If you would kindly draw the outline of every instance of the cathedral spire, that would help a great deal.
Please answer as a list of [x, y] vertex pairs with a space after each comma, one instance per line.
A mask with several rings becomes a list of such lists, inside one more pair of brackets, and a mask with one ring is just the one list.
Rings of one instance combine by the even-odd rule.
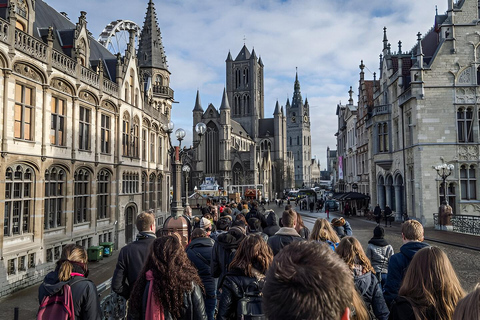
[[199, 94], [199, 90], [197, 89], [196, 99], [195, 106], [193, 111], [199, 111], [203, 112], [204, 111], [201, 105], [200, 96]]
[[300, 90], [300, 83], [298, 79], [298, 71], [297, 69], [296, 74], [294, 88], [294, 92], [292, 100], [292, 103], [291, 107], [294, 108], [303, 107], [303, 101]]
[[221, 104], [220, 109], [221, 110], [230, 109], [229, 103], [227, 97], [226, 90], [224, 87], [224, 90]]
[[274, 115], [279, 114], [280, 114], [280, 106], [278, 100], [277, 100], [274, 112]]
[[140, 67], [152, 67], [167, 70], [168, 72], [168, 67], [163, 45], [160, 29], [158, 25], [156, 13], [153, 1], [149, 0], [147, 10], [138, 48], [138, 53], [137, 55]]

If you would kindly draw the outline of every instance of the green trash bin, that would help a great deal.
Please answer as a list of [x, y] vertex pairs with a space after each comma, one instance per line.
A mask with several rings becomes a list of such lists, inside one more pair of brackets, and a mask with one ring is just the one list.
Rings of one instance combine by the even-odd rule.
[[102, 246], [92, 246], [87, 249], [88, 256], [88, 260], [91, 261], [98, 261], [103, 259], [103, 255], [104, 247]]
[[106, 257], [112, 256], [114, 248], [114, 243], [112, 242], [103, 242], [99, 244], [101, 245], [99, 246], [103, 246], [103, 255]]

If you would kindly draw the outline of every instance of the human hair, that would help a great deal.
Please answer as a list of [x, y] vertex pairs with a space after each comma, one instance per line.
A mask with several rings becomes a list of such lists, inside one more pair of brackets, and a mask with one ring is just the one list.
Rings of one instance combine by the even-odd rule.
[[333, 242], [334, 243], [339, 243], [340, 241], [339, 237], [335, 231], [332, 227], [329, 221], [323, 218], [320, 218], [316, 220], [309, 238], [309, 240], [322, 241], [326, 241], [328, 240]]
[[240, 213], [236, 215], [235, 221], [243, 221], [244, 223], [245, 226], [247, 224], [246, 219], [244, 214]]
[[446, 254], [440, 248], [428, 246], [418, 251], [414, 256], [407, 270], [401, 286], [399, 290], [399, 296], [404, 296], [411, 304], [415, 313], [422, 319], [428, 318], [426, 316], [428, 308], [434, 308], [436, 315], [436, 319], [443, 320], [451, 319], [457, 302], [464, 297], [465, 293], [459, 282], [458, 278]]
[[184, 210], [184, 212], [186, 216], [191, 217], [192, 215], [192, 208], [190, 206], [186, 206]]
[[131, 310], [132, 314], [138, 316], [142, 309], [144, 292], [147, 284], [146, 275], [147, 271], [152, 270], [154, 280], [151, 284], [154, 298], [167, 310], [176, 318], [180, 318], [184, 304], [184, 293], [192, 291], [192, 283], [196, 284], [203, 287], [196, 268], [192, 264], [188, 258], [182, 245], [177, 237], [173, 235], [169, 235], [155, 239], [150, 247], [149, 252], [142, 270], [135, 284], [129, 300], [129, 310]]
[[292, 209], [292, 205], [288, 204], [285, 206], [285, 211], [289, 211], [288, 210]]
[[226, 206], [223, 212], [223, 216], [230, 215], [232, 214], [232, 212], [231, 208], [227, 207]]
[[467, 295], [457, 303], [453, 316], [453, 320], [476, 320], [480, 319], [480, 283], [477, 283], [473, 291]]
[[257, 218], [250, 218], [248, 221], [249, 230], [252, 231], [260, 231], [261, 229], [261, 221]]
[[363, 269], [370, 272], [375, 273], [370, 261], [366, 255], [360, 242], [354, 237], [350, 236], [345, 236], [340, 242], [335, 251], [345, 262], [352, 271], [355, 267], [355, 265], [362, 265]]
[[148, 231], [149, 231], [151, 226], [155, 223], [155, 218], [153, 214], [149, 212], [142, 212], [137, 216], [136, 221], [136, 227], [139, 232]]
[[402, 225], [402, 233], [405, 238], [406, 239], [412, 241], [423, 241], [424, 239], [424, 229], [422, 225], [419, 221], [413, 220], [406, 220]]
[[266, 275], [266, 279], [263, 291], [263, 302], [264, 312], [269, 320], [293, 319], [320, 320], [340, 319], [347, 308], [354, 309], [358, 319], [368, 319], [362, 300], [356, 292], [355, 287], [351, 273], [346, 264], [328, 247], [314, 242], [293, 242], [281, 250], [275, 257]]
[[58, 279], [61, 281], [68, 281], [71, 277], [71, 272], [77, 272], [86, 275], [88, 274], [88, 266], [87, 268], [88, 258], [87, 253], [85, 249], [81, 246], [74, 244], [68, 244], [62, 249], [61, 258], [57, 261]]
[[201, 238], [206, 238], [207, 236], [206, 231], [204, 229], [200, 228], [197, 228], [193, 230], [192, 235], [192, 239]]
[[296, 222], [296, 226], [298, 230], [299, 230], [305, 227], [303, 220], [300, 214], [296, 213], [297, 218]]
[[229, 266], [229, 270], [235, 269], [240, 269], [249, 277], [254, 277], [253, 268], [264, 275], [269, 267], [273, 259], [273, 253], [271, 249], [259, 234], [250, 234], [241, 242], [232, 261]]
[[292, 228], [293, 227], [295, 223], [297, 218], [296, 217], [297, 214], [292, 210], [285, 210], [282, 215], [282, 223], [284, 227], [288, 227]]

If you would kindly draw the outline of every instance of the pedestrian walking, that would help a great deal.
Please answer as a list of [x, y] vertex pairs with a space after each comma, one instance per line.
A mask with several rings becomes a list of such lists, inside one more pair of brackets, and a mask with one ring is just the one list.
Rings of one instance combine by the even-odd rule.
[[394, 253], [393, 247], [384, 239], [384, 229], [380, 226], [376, 226], [373, 232], [373, 237], [369, 240], [367, 249], [366, 254], [370, 261], [375, 271], [378, 280], [381, 284], [382, 288], [384, 287], [386, 281], [388, 270], [388, 262], [390, 258]]
[[308, 240], [310, 234], [310, 230], [306, 227], [300, 214], [298, 213], [296, 213], [297, 218], [297, 222], [295, 228], [300, 236], [306, 240]]
[[338, 218], [333, 218], [331, 222], [333, 228], [336, 232], [340, 239], [346, 236], [352, 236], [353, 232], [351, 227], [348, 221], [347, 221], [342, 217]]
[[385, 207], [384, 213], [385, 227], [387, 227], [387, 222], [391, 228], [392, 226], [392, 220], [394, 220], [393, 213], [391, 209], [387, 204]]
[[340, 241], [340, 240], [337, 234], [333, 229], [329, 221], [322, 218], [318, 218], [315, 222], [314, 226], [310, 235], [309, 240], [324, 243], [328, 245], [334, 252]]
[[382, 213], [382, 211], [379, 204], [377, 204], [374, 209], [373, 215], [374, 213], [375, 220], [378, 226], [380, 224]]

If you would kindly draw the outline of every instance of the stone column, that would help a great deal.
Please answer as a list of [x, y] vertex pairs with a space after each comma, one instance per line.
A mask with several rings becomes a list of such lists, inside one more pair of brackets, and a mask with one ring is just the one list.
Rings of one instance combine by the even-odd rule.
[[403, 201], [402, 185], [394, 185], [395, 191], [395, 205], [396, 211], [395, 209], [396, 216], [396, 220], [398, 221], [402, 221], [403, 207]]

